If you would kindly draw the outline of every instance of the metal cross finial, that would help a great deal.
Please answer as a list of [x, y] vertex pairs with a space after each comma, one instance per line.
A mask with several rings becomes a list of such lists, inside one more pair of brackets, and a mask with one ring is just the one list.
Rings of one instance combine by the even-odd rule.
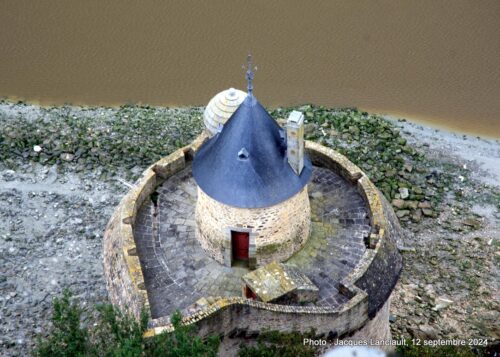
[[[254, 70], [257, 70], [257, 67], [256, 67], [252, 69], [252, 55], [248, 53], [247, 59], [246, 78], [248, 83], [247, 85], [247, 89], [248, 95], [252, 95], [253, 93], [253, 86]], [[244, 65], [243, 68], [245, 68]]]

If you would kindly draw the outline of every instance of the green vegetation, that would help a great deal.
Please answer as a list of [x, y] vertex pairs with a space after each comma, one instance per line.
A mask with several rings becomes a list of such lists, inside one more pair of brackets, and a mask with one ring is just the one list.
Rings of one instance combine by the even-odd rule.
[[[70, 166], [77, 171], [102, 169], [103, 177], [115, 173], [120, 169], [131, 169], [137, 166], [141, 169], [194, 139], [202, 129], [201, 108], [192, 108], [181, 110], [143, 106], [123, 106], [117, 109], [107, 108], [84, 108], [62, 107], [43, 108], [31, 115], [0, 113], [0, 156], [8, 168], [15, 168], [17, 160], [36, 162], [49, 165], [57, 163], [63, 166]], [[40, 146], [40, 152], [33, 150], [36, 145]]]
[[311, 331], [310, 333], [304, 334], [297, 332], [283, 333], [276, 331], [266, 331], [261, 332], [257, 340], [257, 344], [253, 346], [244, 344], [240, 345], [239, 356], [242, 357], [272, 357], [276, 356], [287, 357], [294, 357], [298, 356], [305, 357], [313, 357], [317, 354], [317, 349], [303, 344], [303, 338], [315, 338], [315, 332]]
[[35, 355], [40, 357], [49, 356], [84, 356], [90, 350], [88, 330], [81, 327], [80, 320], [82, 312], [81, 308], [77, 305], [70, 303], [70, 295], [69, 291], [65, 291], [62, 297], [54, 299], [53, 306], [53, 315], [52, 320], [53, 328], [49, 337], [45, 340], [39, 338], [38, 345]]
[[83, 311], [76, 300], [72, 300], [70, 291], [66, 290], [60, 298], [55, 298], [53, 305], [52, 329], [46, 338], [38, 337], [37, 346], [33, 352], [34, 356], [41, 357], [107, 356], [122, 357], [149, 356], [158, 357], [162, 356], [171, 357], [193, 356], [208, 357], [216, 357], [220, 341], [218, 337], [212, 336], [203, 341], [195, 333], [193, 326], [186, 326], [181, 323], [182, 317], [178, 311], [172, 315], [171, 321], [175, 329], [173, 333], [164, 333], [146, 340], [143, 335], [147, 328], [148, 316], [144, 314], [139, 322], [132, 317], [121, 313], [110, 305], [101, 305], [96, 308], [97, 312], [88, 327], [93, 322], [94, 328], [84, 327], [81, 322]]
[[200, 337], [195, 335], [195, 329], [193, 325], [186, 326], [181, 323], [182, 318], [181, 313], [177, 312], [172, 315], [171, 320], [175, 330], [171, 334], [165, 333], [161, 334], [146, 342], [145, 356], [164, 357], [182, 357], [195, 356], [204, 357], [217, 356], [220, 340], [218, 336], [210, 336], [204, 342]]
[[[178, 311], [172, 315], [171, 321], [175, 329], [173, 333], [164, 333], [149, 339], [142, 337], [147, 327], [148, 316], [144, 314], [139, 322], [130, 316], [122, 314], [110, 305], [97, 305], [96, 312], [85, 327], [82, 323], [82, 309], [67, 289], [60, 298], [55, 298], [53, 304], [52, 328], [46, 338], [39, 337], [33, 355], [37, 357], [89, 357], [96, 356], [133, 357], [137, 356], [170, 357], [194, 356], [205, 357], [216, 357], [220, 341], [219, 336], [211, 336], [204, 341], [196, 335], [193, 326], [186, 326], [181, 323], [182, 317]], [[240, 344], [239, 357], [271, 357], [275, 356], [292, 357], [313, 357], [318, 353], [318, 348], [302, 344], [304, 338], [317, 339], [322, 337], [316, 335], [314, 329], [308, 333], [291, 332], [287, 333], [263, 330], [253, 343]], [[449, 356], [462, 357], [487, 356], [485, 347], [451, 346], [433, 346], [414, 345], [409, 339], [406, 346], [397, 346], [398, 355], [405, 357], [445, 357]]]
[[[24, 104], [17, 104], [18, 114], [0, 112], [0, 155], [8, 168], [15, 168], [18, 161], [37, 162], [50, 165], [55, 164], [78, 171], [89, 170], [100, 170], [102, 179], [119, 172], [132, 179], [148, 165], [191, 141], [202, 131], [202, 108], [172, 109], [157, 107], [125, 105], [119, 108], [93, 108], [63, 107], [41, 108], [28, 115], [22, 111]], [[455, 166], [435, 169], [436, 165], [428, 160], [419, 152], [409, 145], [392, 123], [379, 116], [361, 112], [353, 108], [336, 109], [307, 105], [298, 108], [274, 109], [270, 114], [276, 119], [284, 119], [292, 109], [304, 111], [307, 122], [305, 129], [306, 138], [334, 148], [362, 168], [390, 201], [401, 197], [401, 190], [405, 191], [403, 199], [396, 203], [399, 217], [402, 221], [408, 220], [419, 221], [423, 215], [432, 217], [437, 215], [436, 210], [444, 195], [445, 187], [451, 186], [458, 175], [467, 176], [467, 171]]]

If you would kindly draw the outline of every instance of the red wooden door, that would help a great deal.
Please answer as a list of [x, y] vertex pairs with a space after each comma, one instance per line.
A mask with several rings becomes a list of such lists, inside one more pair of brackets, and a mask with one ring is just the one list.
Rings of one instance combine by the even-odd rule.
[[232, 245], [233, 259], [238, 260], [248, 260], [249, 240], [249, 232], [232, 232]]
[[247, 286], [246, 288], [245, 286], [245, 296], [250, 299], [254, 299], [254, 301], [257, 297], [255, 293]]

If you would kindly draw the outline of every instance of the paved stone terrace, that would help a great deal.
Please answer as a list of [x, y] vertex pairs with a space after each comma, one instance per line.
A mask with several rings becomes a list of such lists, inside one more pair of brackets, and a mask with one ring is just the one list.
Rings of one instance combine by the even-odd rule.
[[[206, 255], [196, 240], [194, 214], [196, 199], [196, 185], [192, 176], [190, 166], [163, 182], [157, 191], [159, 195], [156, 205], [151, 200], [147, 200], [138, 212], [134, 231], [139, 258], [141, 263], [153, 318], [169, 315], [176, 309], [183, 310], [202, 297], [215, 296], [241, 296], [241, 278], [248, 270], [244, 268], [226, 268]], [[308, 186], [312, 212], [312, 235], [302, 250], [289, 259], [286, 263], [299, 267], [320, 289], [320, 300], [315, 304], [337, 306], [347, 301], [336, 288], [340, 279], [346, 275], [358, 262], [365, 250], [364, 239], [370, 231], [368, 212], [362, 197], [358, 194], [356, 186], [349, 183], [333, 172], [327, 169], [315, 167], [311, 181]]]

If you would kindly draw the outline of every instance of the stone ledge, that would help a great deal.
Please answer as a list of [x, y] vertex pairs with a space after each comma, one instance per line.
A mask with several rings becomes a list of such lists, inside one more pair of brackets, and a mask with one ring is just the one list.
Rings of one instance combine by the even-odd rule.
[[163, 180], [169, 177], [175, 173], [181, 170], [185, 165], [185, 153], [183, 149], [178, 149], [168, 156], [160, 160], [151, 167], [151, 170], [156, 174]]
[[349, 182], [354, 183], [363, 176], [363, 172], [343, 155], [331, 149], [314, 142], [305, 140], [305, 149], [313, 164], [327, 168], [328, 168], [339, 174]]

